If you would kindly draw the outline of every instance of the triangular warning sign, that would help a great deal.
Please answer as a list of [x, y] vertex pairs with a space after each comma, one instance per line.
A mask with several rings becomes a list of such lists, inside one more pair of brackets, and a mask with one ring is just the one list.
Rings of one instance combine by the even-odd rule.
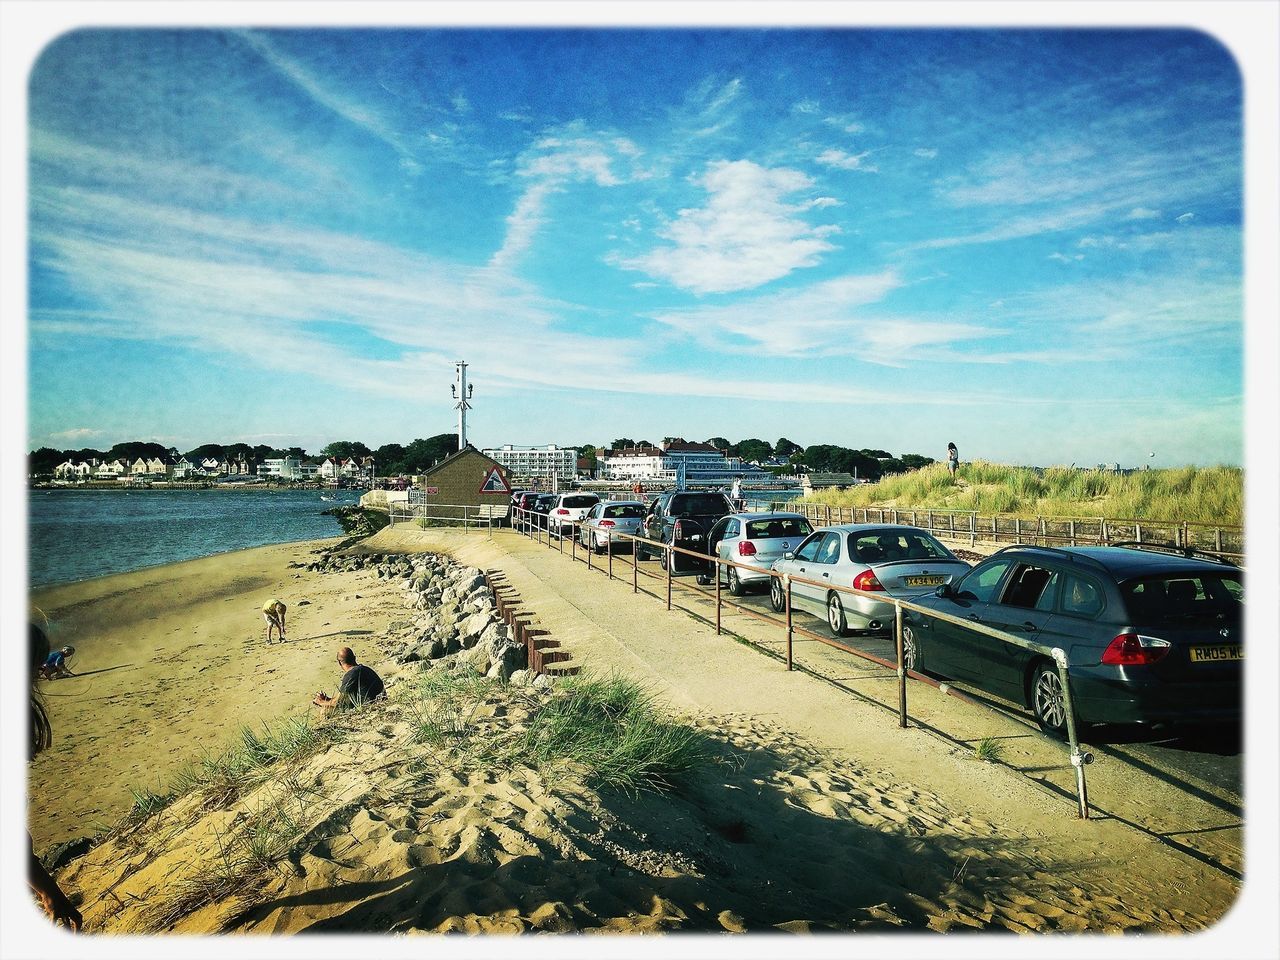
[[502, 493], [511, 494], [511, 488], [503, 476], [499, 466], [495, 466], [490, 469], [478, 492], [482, 494], [489, 493]]

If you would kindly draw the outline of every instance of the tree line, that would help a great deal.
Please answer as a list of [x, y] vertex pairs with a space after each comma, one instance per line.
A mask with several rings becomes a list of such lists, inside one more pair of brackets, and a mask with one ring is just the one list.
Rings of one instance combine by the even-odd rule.
[[246, 459], [256, 463], [275, 458], [294, 457], [300, 460], [348, 459], [372, 456], [379, 475], [419, 474], [458, 450], [456, 434], [450, 433], [412, 441], [408, 444], [390, 443], [374, 449], [359, 441], [333, 441], [314, 455], [297, 446], [283, 448], [242, 443], [223, 444], [207, 443], [186, 451], [154, 442], [132, 441], [118, 443], [106, 450], [87, 448], [61, 450], [49, 447], [42, 447], [29, 453], [29, 471], [36, 475], [52, 474], [58, 465], [67, 461], [78, 462], [123, 460], [131, 463], [139, 458], [184, 457], [195, 463], [208, 459], [229, 460]]

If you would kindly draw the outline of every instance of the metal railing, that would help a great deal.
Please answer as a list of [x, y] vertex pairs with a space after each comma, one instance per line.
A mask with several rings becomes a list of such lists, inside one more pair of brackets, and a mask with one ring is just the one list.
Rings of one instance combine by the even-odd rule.
[[846, 523], [870, 523], [903, 524], [919, 527], [940, 538], [957, 541], [1055, 546], [1106, 545], [1119, 542], [1172, 544], [1176, 547], [1211, 552], [1231, 560], [1244, 560], [1244, 530], [1243, 526], [1185, 521], [1166, 521], [1119, 519], [1100, 517], [1022, 517], [996, 514], [982, 515], [974, 511], [861, 507], [846, 507], [792, 500], [788, 501], [751, 501], [748, 510], [796, 512], [824, 526]]
[[423, 505], [419, 504], [391, 503], [389, 511], [389, 526], [400, 524], [411, 524], [425, 528], [431, 525], [461, 525], [466, 533], [472, 525], [485, 528], [490, 538], [494, 524], [499, 525], [508, 518], [508, 508], [491, 505], [437, 504]]
[[[1080, 749], [1074, 705], [1071, 697], [1068, 654], [1060, 647], [1051, 647], [904, 600], [833, 583], [769, 571], [771, 592], [778, 581], [784, 600], [781, 619], [722, 598], [720, 573], [722, 567], [735, 567], [761, 574], [761, 568], [608, 528], [607, 536], [595, 526], [578, 521], [560, 520], [549, 514], [512, 508], [513, 529], [551, 548], [555, 539], [561, 554], [565, 554], [565, 530], [571, 531], [569, 557], [575, 560], [583, 526], [591, 532], [582, 556], [588, 568], [597, 568], [614, 580], [614, 543], [630, 543], [632, 593], [639, 593], [639, 549], [662, 555], [664, 578], [644, 570], [646, 578], [665, 579], [665, 607], [672, 610], [674, 556], [682, 554], [714, 568], [714, 590], [682, 583], [681, 588], [715, 600], [715, 633], [722, 634], [722, 609], [727, 606], [736, 612], [785, 628], [785, 668], [794, 669], [794, 639], [797, 634], [897, 671], [899, 728], [909, 726], [907, 679], [919, 681], [961, 701], [978, 706], [987, 705], [939, 681], [905, 667], [903, 611], [915, 611], [1016, 646], [1040, 656], [1055, 666], [1062, 691], [1069, 761], [1075, 772], [1079, 819], [1090, 819], [1085, 768], [1094, 758]], [[896, 658], [893, 662], [799, 626], [794, 622], [793, 585], [809, 585], [831, 592], [865, 597], [894, 606], [893, 632]], [[606, 554], [604, 565], [593, 565], [595, 537], [605, 540]]]

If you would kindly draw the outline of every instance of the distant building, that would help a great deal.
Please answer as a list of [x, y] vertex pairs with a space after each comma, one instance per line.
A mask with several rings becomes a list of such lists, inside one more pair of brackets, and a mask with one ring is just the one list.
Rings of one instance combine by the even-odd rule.
[[498, 461], [469, 445], [447, 457], [425, 472], [409, 491], [408, 504], [425, 516], [441, 518], [462, 518], [465, 506], [467, 516], [490, 515], [495, 519], [507, 517], [512, 489], [509, 470]]
[[529, 478], [540, 477], [557, 477], [563, 480], [572, 480], [576, 477], [578, 457], [576, 449], [560, 447], [555, 444], [523, 447], [508, 444], [497, 448], [487, 448], [480, 452], [484, 455], [503, 465], [509, 473], [517, 477]]
[[666, 438], [660, 447], [642, 447], [607, 450], [599, 460], [599, 474], [603, 479], [633, 481], [664, 486], [725, 486], [737, 479], [745, 481], [770, 481], [774, 478], [769, 472], [744, 463], [740, 458], [728, 456], [727, 451], [704, 443], [688, 442], [680, 438]]
[[282, 458], [265, 458], [258, 467], [258, 475], [278, 479], [292, 480], [299, 477], [301, 460], [295, 457], [284, 457]]

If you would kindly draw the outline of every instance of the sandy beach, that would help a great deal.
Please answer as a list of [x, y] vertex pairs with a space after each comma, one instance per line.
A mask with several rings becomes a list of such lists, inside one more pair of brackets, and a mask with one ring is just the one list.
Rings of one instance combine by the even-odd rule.
[[[1076, 821], [1069, 803], [1002, 765], [984, 763], [920, 728], [901, 732], [886, 711], [716, 634], [708, 625], [510, 534], [408, 533], [388, 530], [361, 548], [386, 553], [446, 553], [480, 570], [498, 570], [586, 672], [618, 672], [648, 684], [671, 715], [698, 731], [714, 758], [670, 792], [597, 790], [573, 770], [494, 763], [486, 746], [516, 737], [555, 689], [489, 685], [466, 702], [466, 738], [447, 749], [414, 739], [421, 709], [411, 695], [424, 665], [390, 660], [389, 627], [406, 613], [400, 585], [364, 571], [321, 573], [303, 569], [323, 543], [261, 548], [43, 591], [33, 598], [51, 619], [54, 643], [75, 643], [78, 678], [45, 684], [56, 741], [30, 768], [31, 826], [37, 850], [118, 823], [133, 807], [132, 787], [161, 788], [184, 766], [225, 748], [241, 728], [308, 714], [313, 691], [336, 687], [335, 648], [345, 642], [386, 677], [391, 699], [347, 720], [331, 745], [221, 806], [192, 795], [146, 820], [121, 826], [57, 874], [95, 932], [356, 930], [409, 932], [858, 930], [1195, 931], [1211, 926], [1233, 904], [1240, 881], [1117, 817]], [[290, 826], [303, 840], [253, 884], [184, 913], [173, 907], [175, 892], [205, 882], [229, 831], [292, 807]], [[289, 604], [289, 643], [265, 647], [258, 608], [273, 594]], [[942, 695], [918, 706], [923, 713], [953, 709]]]

